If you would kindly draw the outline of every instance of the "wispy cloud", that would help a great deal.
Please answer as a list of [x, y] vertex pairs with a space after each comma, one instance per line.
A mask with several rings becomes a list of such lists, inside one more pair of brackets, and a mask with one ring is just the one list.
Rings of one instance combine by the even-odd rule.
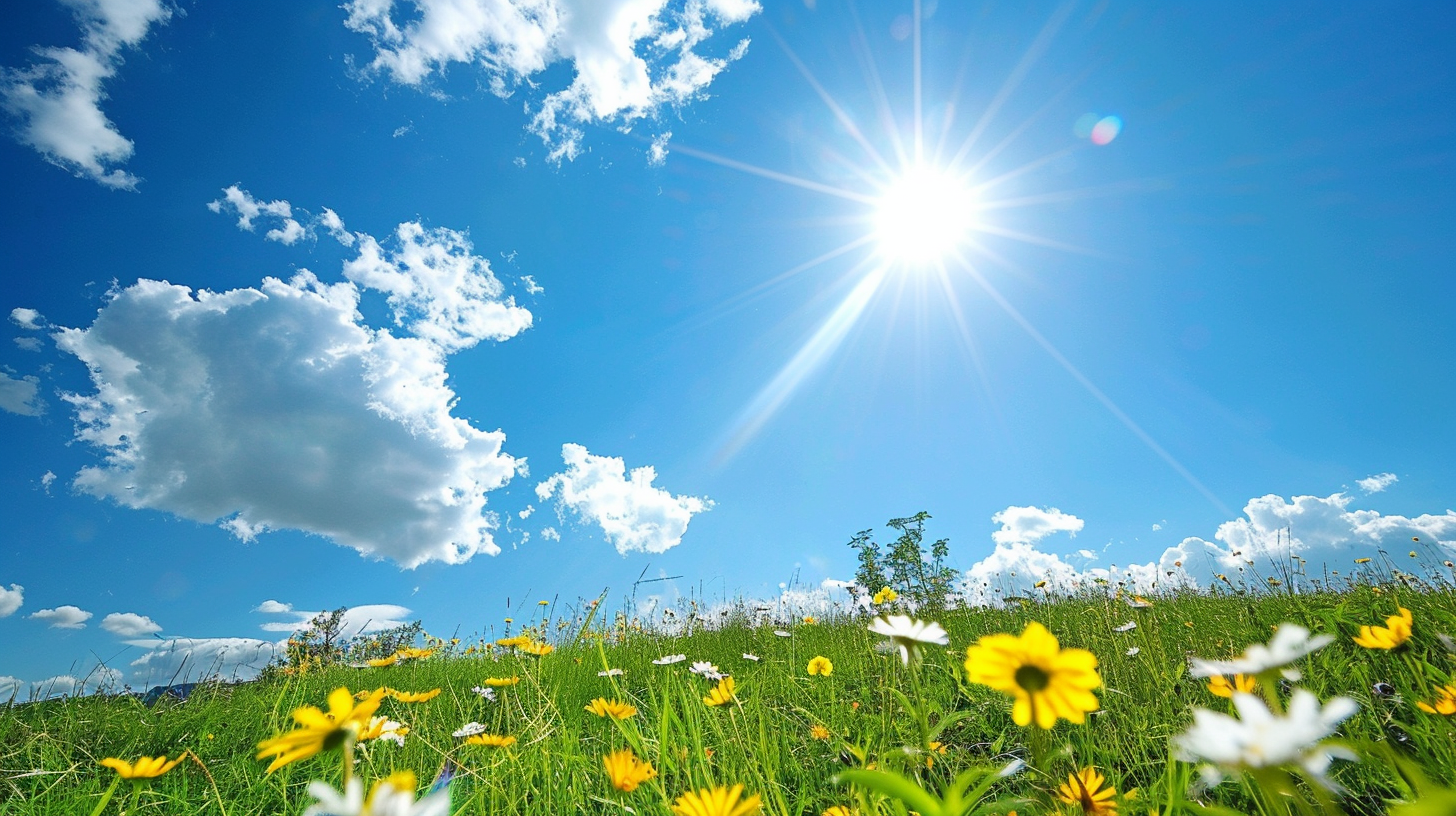
[[160, 0], [65, 0], [75, 15], [83, 35], [82, 48], [56, 47], [35, 47], [36, 62], [22, 69], [0, 68], [0, 106], [19, 120], [16, 139], [38, 151], [48, 162], [112, 188], [133, 190], [141, 179], [118, 166], [128, 161], [134, 150], [133, 143], [122, 135], [101, 109], [104, 83], [115, 74], [122, 62], [121, 52], [140, 44], [153, 24], [167, 21], [172, 11]]
[[505, 98], [523, 85], [536, 85], [536, 76], [558, 62], [569, 62], [575, 77], [567, 88], [551, 92], [532, 110], [531, 130], [543, 140], [553, 161], [576, 159], [583, 149], [583, 126], [598, 123], [624, 125], [656, 115], [662, 108], [682, 105], [701, 95], [719, 73], [745, 52], [749, 41], [743, 38], [721, 56], [705, 56], [700, 47], [721, 27], [744, 22], [761, 9], [751, 0], [504, 0], [410, 0], [411, 13], [396, 16], [394, 0], [350, 0], [346, 27], [369, 37], [376, 52], [365, 71], [386, 74], [397, 83], [420, 87], [453, 63], [475, 64], [485, 73], [493, 93]]
[[1382, 492], [1398, 481], [1398, 477], [1393, 473], [1385, 472], [1357, 480], [1356, 484], [1366, 494]]
[[657, 475], [651, 466], [635, 467], [628, 476], [623, 458], [591, 455], [583, 445], [563, 444], [562, 455], [567, 469], [536, 485], [536, 494], [543, 502], [557, 495], [559, 505], [600, 526], [607, 539], [623, 555], [633, 551], [659, 553], [679, 544], [693, 515], [710, 509], [714, 503], [709, 499], [684, 495], [676, 496], [652, 484]]
[[39, 416], [45, 412], [45, 402], [39, 397], [39, 379], [33, 375], [14, 377], [0, 369], [0, 408], [8, 412], [26, 416]]
[[[363, 634], [391, 629], [407, 624], [406, 618], [412, 613], [409, 608], [388, 604], [366, 604], [347, 608], [342, 616], [339, 636], [346, 639]], [[273, 632], [294, 632], [306, 629], [321, 612], [296, 610], [290, 605], [271, 600], [259, 605], [255, 610], [267, 614], [283, 614], [293, 616], [292, 620], [267, 622], [260, 625], [261, 630]]]
[[81, 609], [73, 605], [64, 605], [51, 609], [42, 609], [30, 614], [29, 618], [46, 622], [53, 628], [72, 629], [80, 629], [85, 628], [85, 622], [93, 617], [93, 613]]
[[[207, 204], [208, 209], [216, 213], [221, 213], [226, 209], [238, 215], [237, 225], [241, 230], [254, 231], [254, 220], [263, 217], [270, 217], [279, 221], [279, 226], [268, 230], [265, 234], [265, 239], [279, 242], [285, 245], [291, 245], [306, 236], [305, 228], [294, 216], [292, 205], [287, 200], [260, 201], [236, 184], [224, 189], [224, 196]], [[342, 221], [338, 226], [342, 230]]]

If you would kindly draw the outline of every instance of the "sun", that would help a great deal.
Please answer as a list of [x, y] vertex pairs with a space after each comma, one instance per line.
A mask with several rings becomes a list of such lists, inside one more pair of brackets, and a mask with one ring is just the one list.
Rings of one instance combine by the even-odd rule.
[[916, 165], [907, 169], [887, 185], [877, 200], [873, 217], [875, 238], [881, 255], [886, 261], [912, 267], [927, 266], [945, 259], [963, 240], [975, 223], [977, 206], [974, 192], [953, 171], [926, 165]]

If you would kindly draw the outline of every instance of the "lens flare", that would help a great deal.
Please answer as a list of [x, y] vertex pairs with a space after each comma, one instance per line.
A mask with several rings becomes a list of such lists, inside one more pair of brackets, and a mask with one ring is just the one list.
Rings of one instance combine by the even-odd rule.
[[874, 217], [875, 233], [882, 255], [888, 260], [912, 265], [929, 263], [946, 257], [956, 248], [975, 221], [976, 201], [970, 189], [953, 174], [937, 168], [917, 166], [906, 171], [889, 185], [879, 199]]

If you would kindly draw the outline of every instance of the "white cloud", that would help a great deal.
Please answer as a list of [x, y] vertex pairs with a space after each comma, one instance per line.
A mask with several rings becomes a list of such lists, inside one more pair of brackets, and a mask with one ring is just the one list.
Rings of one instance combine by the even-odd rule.
[[46, 622], [53, 628], [76, 629], [85, 628], [85, 622], [94, 615], [90, 612], [84, 611], [73, 605], [64, 605], [53, 609], [42, 609], [29, 615], [29, 618]]
[[111, 633], [121, 637], [138, 637], [162, 631], [162, 627], [146, 616], [133, 613], [111, 613], [106, 616], [100, 624], [102, 628]]
[[473, 346], [483, 339], [503, 341], [530, 327], [533, 315], [510, 297], [502, 299], [503, 287], [484, 258], [472, 254], [472, 245], [464, 233], [442, 228], [427, 230], [417, 221], [398, 225], [394, 249], [385, 249], [371, 236], [359, 234], [359, 255], [345, 264], [344, 275], [359, 285], [386, 293], [396, 324], [448, 353]]
[[23, 605], [24, 595], [24, 586], [12, 583], [8, 590], [0, 585], [0, 618], [6, 617], [14, 613]]
[[1382, 492], [1398, 481], [1398, 477], [1394, 473], [1386, 472], [1385, 473], [1377, 474], [1363, 479], [1357, 480], [1357, 484], [1362, 491], [1367, 494]]
[[520, 279], [525, 286], [527, 293], [531, 295], [536, 295], [545, 292], [544, 288], [537, 283], [532, 275], [523, 275]]
[[[405, 607], [387, 604], [371, 604], [347, 608], [341, 620], [340, 637], [351, 638], [361, 634], [387, 630], [407, 624], [405, 618], [411, 614], [411, 610]], [[269, 622], [259, 625], [263, 631], [280, 632], [295, 632], [308, 628], [310, 622], [321, 612], [295, 610], [288, 604], [279, 604], [275, 600], [264, 603], [276, 605], [267, 610], [260, 606], [257, 611], [264, 611], [276, 614], [292, 614], [295, 620]]]
[[26, 330], [39, 330], [45, 327], [45, 317], [35, 309], [20, 307], [12, 310], [10, 316], [10, 320], [19, 327]]
[[673, 496], [667, 491], [651, 485], [657, 474], [651, 466], [634, 468], [628, 479], [623, 459], [591, 455], [584, 446], [569, 443], [562, 446], [562, 456], [568, 469], [536, 485], [537, 497], [544, 501], [557, 494], [559, 504], [600, 525], [607, 539], [623, 555], [633, 551], [659, 553], [679, 544], [692, 516], [714, 506], [711, 500], [690, 496]]
[[50, 490], [57, 477], [53, 471], [48, 470], [40, 477], [40, 484], [47, 495], [50, 495]]
[[530, 505], [518, 512], [517, 516], [521, 519], [525, 519], [534, 513], [535, 509], [533, 505]]
[[670, 130], [654, 137], [649, 147], [648, 154], [648, 166], [659, 167], [665, 164], [669, 152], [667, 146], [672, 134]]
[[336, 240], [345, 246], [352, 246], [355, 240], [355, 236], [346, 230], [341, 217], [333, 210], [325, 207], [317, 222]]
[[270, 614], [274, 614], [291, 612], [293, 609], [292, 605], [270, 599], [263, 602], [252, 611]]
[[992, 522], [1001, 524], [1001, 529], [993, 533], [992, 538], [998, 544], [1024, 543], [1033, 544], [1056, 532], [1066, 532], [1073, 536], [1083, 529], [1084, 523], [1082, 519], [1054, 508], [1044, 509], [1031, 506], [1010, 506], [992, 516]]
[[11, 339], [16, 346], [25, 351], [37, 352], [41, 351], [42, 347], [41, 341], [35, 337], [16, 337]]
[[131, 663], [133, 686], [147, 688], [159, 684], [193, 682], [209, 679], [236, 681], [253, 679], [272, 660], [284, 652], [281, 644], [250, 638], [225, 637], [221, 638], [175, 638], [164, 640], [144, 640], [128, 641], [131, 645], [150, 650]]
[[4, 703], [16, 699], [21, 688], [25, 686], [25, 682], [17, 678], [10, 676], [0, 676], [0, 703]]
[[[236, 184], [224, 189], [224, 197], [207, 203], [208, 210], [220, 214], [226, 206], [238, 215], [237, 227], [247, 231], [254, 231], [253, 220], [261, 218], [276, 219], [280, 225], [265, 232], [265, 239], [279, 242], [290, 246], [307, 234], [302, 224], [294, 218], [291, 204], [287, 200], [260, 201]], [[336, 220], [338, 216], [327, 210]], [[343, 228], [341, 220], [338, 227]]]
[[560, 541], [560, 533], [553, 527], [548, 526], [542, 529], [540, 532], [541, 537], [545, 540]]
[[491, 535], [496, 519], [485, 511], [486, 493], [507, 483], [522, 462], [503, 452], [504, 432], [480, 430], [451, 413], [455, 403], [440, 348], [419, 338], [399, 337], [363, 324], [357, 308], [359, 291], [352, 283], [327, 284], [305, 270], [288, 282], [266, 277], [260, 287], [214, 292], [145, 279], [114, 293], [88, 329], [62, 328], [56, 334], [58, 346], [86, 363], [96, 392], [64, 395], [76, 410], [76, 436], [105, 455], [102, 464], [81, 469], [74, 488], [128, 507], [157, 509], [200, 522], [217, 522], [245, 541], [269, 529], [297, 529], [326, 536], [365, 555], [390, 558], [409, 568], [433, 560], [456, 563], [499, 550]]
[[0, 369], [0, 409], [13, 413], [28, 416], [39, 416], [45, 412], [45, 402], [39, 398], [39, 379], [32, 375], [15, 378]]
[[[29, 700], [40, 700], [63, 696], [76, 696], [100, 692], [114, 692], [118, 690], [123, 678], [121, 673], [108, 667], [99, 665], [84, 677], [79, 678], [69, 675], [56, 676], [24, 685]], [[14, 678], [0, 678], [0, 685], [5, 680], [14, 680]]]
[[535, 109], [530, 129], [544, 140], [552, 160], [573, 159], [582, 151], [583, 125], [615, 122], [620, 128], [696, 98], [729, 63], [743, 56], [748, 40], [742, 40], [723, 57], [706, 57], [696, 49], [714, 34], [714, 27], [744, 22], [761, 8], [750, 0], [422, 0], [409, 0], [408, 22], [396, 21], [394, 0], [350, 0], [346, 27], [369, 37], [376, 53], [366, 70], [389, 75], [395, 82], [418, 87], [452, 63], [475, 64], [485, 72], [493, 92], [505, 98], [523, 83], [535, 88], [533, 77], [558, 61], [570, 62], [575, 74], [570, 87], [548, 94]]
[[172, 11], [160, 0], [64, 0], [74, 13], [83, 33], [82, 48], [34, 47], [37, 60], [24, 69], [0, 68], [0, 106], [20, 121], [16, 139], [38, 151], [45, 159], [77, 175], [116, 189], [134, 189], [140, 179], [117, 166], [130, 158], [135, 147], [116, 128], [99, 107], [105, 96], [102, 86], [120, 68], [122, 50], [140, 44], [152, 24], [167, 21]]

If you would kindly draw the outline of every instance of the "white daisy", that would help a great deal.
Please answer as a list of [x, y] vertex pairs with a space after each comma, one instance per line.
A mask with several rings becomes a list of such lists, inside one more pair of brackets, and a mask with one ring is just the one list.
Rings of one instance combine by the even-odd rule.
[[719, 674], [719, 670], [717, 666], [708, 661], [695, 661], [689, 669], [691, 673], [701, 675], [707, 677]]
[[[1247, 674], [1254, 675], [1286, 667], [1295, 661], [1323, 647], [1334, 640], [1331, 635], [1319, 635], [1311, 637], [1310, 632], [1297, 624], [1285, 623], [1280, 625], [1269, 643], [1250, 645], [1241, 657], [1225, 661], [1207, 661], [1193, 658], [1190, 665], [1191, 676], [1200, 678], [1221, 675]], [[1286, 672], [1286, 677], [1293, 673], [1293, 679], [1297, 678], [1297, 672]]]
[[477, 722], [472, 721], [466, 724], [452, 733], [452, 736], [459, 738], [467, 737], [486, 732], [487, 727]]
[[1140, 653], [1140, 647], [1130, 647], [1125, 653], [1126, 656], [1131, 657], [1135, 656]]
[[471, 690], [476, 693], [489, 702], [495, 702], [497, 698], [497, 693], [493, 688], [480, 686], [474, 686]]
[[755, 662], [757, 662], [761, 659], [757, 656], [749, 653], [743, 653], [742, 656], [743, 659], [748, 660]]
[[1333, 734], [1336, 726], [1358, 710], [1358, 704], [1348, 697], [1336, 697], [1322, 707], [1315, 695], [1304, 689], [1296, 689], [1291, 697], [1287, 715], [1274, 715], [1259, 696], [1235, 692], [1232, 699], [1239, 718], [1199, 708], [1194, 708], [1194, 724], [1188, 731], [1173, 740], [1181, 760], [1192, 762], [1208, 762], [1217, 769], [1208, 775], [1217, 780], [1219, 771], [1236, 772], [1244, 769], [1298, 765], [1314, 780], [1332, 790], [1337, 788], [1325, 775], [1333, 759], [1358, 760], [1357, 756], [1346, 747], [1322, 744], [1321, 740]]
[[668, 655], [652, 661], [656, 665], [669, 665], [685, 661], [687, 658], [685, 654], [678, 654], [674, 655]]
[[919, 621], [904, 615], [893, 615], [875, 618], [868, 627], [870, 631], [888, 638], [890, 643], [899, 650], [903, 663], [908, 664], [912, 656], [925, 644], [948, 645], [948, 635], [938, 622]]
[[597, 673], [599, 677], [615, 677], [624, 675], [624, 670], [617, 668], [611, 668]]
[[787, 638], [792, 636], [792, 633], [785, 630], [777, 629], [773, 631], [773, 634], [779, 637]]
[[442, 790], [428, 795], [417, 801], [412, 791], [401, 790], [387, 783], [378, 785], [366, 800], [362, 781], [357, 777], [349, 780], [342, 794], [325, 782], [313, 781], [308, 785], [308, 792], [316, 801], [304, 811], [303, 816], [449, 816], [450, 800], [447, 790]]
[[1112, 631], [1121, 633], [1130, 631], [1138, 626], [1135, 621], [1129, 621], [1119, 626], [1113, 627]]

